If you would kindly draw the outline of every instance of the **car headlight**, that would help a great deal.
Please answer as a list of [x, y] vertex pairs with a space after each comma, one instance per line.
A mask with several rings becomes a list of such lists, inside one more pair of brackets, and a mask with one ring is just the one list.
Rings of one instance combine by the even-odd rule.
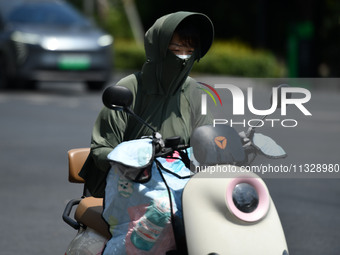
[[113, 40], [113, 37], [110, 35], [103, 35], [99, 37], [97, 41], [98, 45], [102, 47], [108, 46], [112, 44]]
[[42, 40], [41, 45], [44, 49], [53, 51], [58, 49], [59, 48], [59, 44], [60, 44], [57, 38], [53, 37], [47, 37]]
[[265, 217], [269, 210], [270, 198], [268, 190], [266, 186], [261, 179], [257, 178], [249, 177], [237, 177], [232, 180], [228, 185], [226, 193], [226, 200], [227, 206], [230, 212], [239, 219], [246, 222], [255, 222], [260, 220]]
[[22, 31], [16, 31], [12, 33], [11, 38], [13, 41], [21, 43], [30, 44], [39, 44], [41, 40], [41, 36], [37, 34], [21, 32]]

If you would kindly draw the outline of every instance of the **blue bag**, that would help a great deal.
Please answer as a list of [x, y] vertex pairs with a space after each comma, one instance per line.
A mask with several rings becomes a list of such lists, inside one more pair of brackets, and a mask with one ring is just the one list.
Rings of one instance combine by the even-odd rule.
[[[167, 251], [176, 249], [176, 246], [171, 221], [171, 214], [169, 194], [168, 190], [163, 180], [164, 178], [170, 190], [172, 205], [172, 210], [176, 218], [182, 219], [182, 213], [181, 198], [183, 189], [189, 179], [180, 179], [172, 174], [171, 172], [184, 177], [191, 174], [190, 170], [186, 168], [183, 162], [179, 159], [158, 158], [157, 160], [162, 166], [170, 171], [170, 173], [163, 171], [161, 175], [155, 161], [153, 163], [154, 151], [151, 139], [141, 139], [124, 142], [118, 145], [108, 156], [112, 166], [108, 174], [107, 179], [103, 216], [109, 225], [112, 237], [107, 243], [103, 254], [165, 254]], [[138, 183], [131, 181], [130, 177], [133, 176], [134, 169], [141, 172], [150, 166], [150, 177], [147, 182]]]

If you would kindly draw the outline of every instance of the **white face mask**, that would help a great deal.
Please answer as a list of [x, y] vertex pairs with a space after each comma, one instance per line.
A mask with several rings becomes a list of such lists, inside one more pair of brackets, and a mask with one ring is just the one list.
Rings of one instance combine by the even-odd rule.
[[186, 60], [190, 58], [192, 56], [190, 55], [175, 55], [181, 59]]

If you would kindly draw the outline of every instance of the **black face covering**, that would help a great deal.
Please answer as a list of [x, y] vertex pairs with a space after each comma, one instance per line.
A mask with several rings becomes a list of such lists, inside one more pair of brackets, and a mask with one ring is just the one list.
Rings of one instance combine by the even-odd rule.
[[166, 95], [172, 95], [177, 90], [187, 77], [192, 67], [195, 60], [195, 51], [190, 58], [185, 60], [178, 57], [170, 50], [168, 48], [164, 61], [162, 65], [161, 85]]
[[[207, 52], [212, 44], [214, 32], [213, 26], [211, 20], [203, 14], [191, 12], [178, 12], [166, 15], [158, 19], [150, 29], [145, 34], [144, 46], [147, 59], [143, 66], [141, 73], [142, 82], [143, 86], [142, 90], [147, 94], [152, 95], [160, 95], [164, 96], [173, 95], [185, 81], [188, 76], [195, 61], [199, 61]], [[184, 21], [199, 27], [200, 33], [200, 40], [199, 47], [195, 47], [194, 55], [185, 61], [178, 58], [171, 52], [169, 52], [168, 47], [174, 32], [180, 23]]]

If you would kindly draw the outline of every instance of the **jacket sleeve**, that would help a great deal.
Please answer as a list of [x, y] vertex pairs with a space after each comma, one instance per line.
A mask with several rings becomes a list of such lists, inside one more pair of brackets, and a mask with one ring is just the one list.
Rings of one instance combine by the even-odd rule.
[[[92, 196], [99, 197], [104, 197], [106, 182], [106, 178], [110, 165], [107, 159], [107, 155], [111, 152], [113, 148], [121, 142], [123, 137], [126, 115], [112, 111], [104, 107], [99, 114], [93, 129], [91, 143], [91, 150], [79, 174], [85, 181], [86, 187]], [[117, 126], [113, 124], [117, 122]]]
[[207, 113], [208, 114], [202, 114], [201, 112], [202, 102], [202, 94], [204, 94], [203, 90], [201, 89], [202, 85], [196, 82], [194, 79], [190, 78], [190, 85], [189, 85], [187, 90], [188, 92], [186, 93], [191, 106], [191, 122], [192, 130], [193, 130], [198, 127], [204, 125], [212, 125], [213, 121], [213, 116], [209, 110], [208, 108]]
[[92, 133], [91, 144], [91, 153], [95, 164], [100, 170], [105, 172], [109, 169], [110, 165], [107, 159], [107, 156], [112, 150], [115, 147], [120, 143], [123, 142], [124, 136], [128, 115], [122, 112], [113, 111], [105, 107], [104, 106], [99, 114], [94, 126]]
[[[128, 120], [128, 114], [122, 111], [116, 111], [103, 107], [98, 116], [96, 121], [92, 132], [91, 145], [91, 155], [96, 166], [98, 168], [105, 173], [109, 170], [110, 166], [109, 162], [107, 160], [107, 155], [119, 144], [124, 141], [125, 134]], [[127, 87], [131, 91], [134, 96], [132, 106], [135, 102], [136, 89], [138, 84], [137, 82], [136, 75], [132, 74], [125, 77], [120, 80], [116, 85]]]
[[[107, 108], [103, 107], [97, 118], [92, 132], [91, 141], [91, 150], [89, 155], [79, 174], [85, 181], [87, 188], [94, 197], [102, 197], [104, 196], [106, 181], [106, 176], [110, 168], [110, 164], [107, 160], [107, 155], [112, 151], [115, 146], [124, 141], [125, 132], [129, 115], [123, 112], [114, 111]], [[126, 86], [133, 92], [135, 92], [137, 84], [137, 80], [133, 74], [124, 78], [117, 83], [117, 85]]]

